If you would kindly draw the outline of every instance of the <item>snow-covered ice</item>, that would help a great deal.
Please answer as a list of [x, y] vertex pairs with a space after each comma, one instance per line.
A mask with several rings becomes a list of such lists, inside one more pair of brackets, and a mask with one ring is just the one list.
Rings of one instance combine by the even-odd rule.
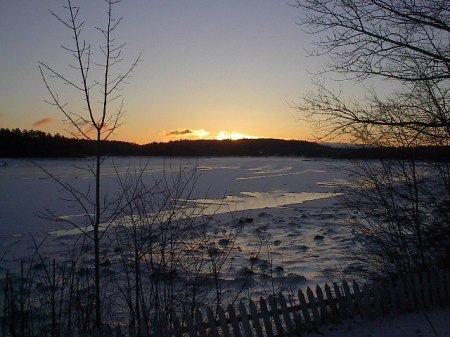
[[[342, 248], [353, 244], [346, 212], [337, 201], [338, 187], [346, 177], [346, 172], [341, 168], [351, 163], [326, 160], [313, 160], [298, 158], [248, 158], [235, 157], [231, 158], [176, 158], [171, 160], [156, 158], [115, 158], [106, 160], [103, 165], [102, 184], [106, 193], [112, 194], [117, 191], [117, 177], [134, 170], [143, 171], [144, 181], [151, 185], [155, 179], [184, 171], [187, 177], [196, 171], [197, 178], [190, 203], [192, 215], [200, 213], [210, 219], [212, 231], [215, 227], [225, 228], [233, 219], [252, 218], [241, 229], [237, 243], [247, 255], [242, 254], [242, 263], [247, 263], [254, 250], [264, 241], [264, 246], [269, 247], [275, 270], [288, 281], [303, 281], [304, 285], [325, 282], [333, 271], [352, 262], [343, 253]], [[47, 176], [44, 172], [30, 161], [6, 159], [8, 166], [0, 168], [0, 184], [2, 191], [0, 198], [0, 252], [5, 254], [3, 262], [13, 261], [28, 254], [33, 248], [32, 238], [38, 243], [45, 239], [42, 251], [55, 256], [62, 256], [70, 243], [70, 235], [81, 233], [77, 228], [61, 227], [61, 223], [49, 221], [36, 216], [45, 209], [55, 211], [61, 219], [77, 220], [81, 215], [75, 206], [65, 200], [67, 196], [58, 184]], [[39, 160], [38, 163], [62, 181], [82, 190], [92, 189], [93, 177], [87, 169], [93, 162], [88, 159], [69, 160]], [[266, 267], [262, 258], [261, 264], [255, 267], [263, 274]]]

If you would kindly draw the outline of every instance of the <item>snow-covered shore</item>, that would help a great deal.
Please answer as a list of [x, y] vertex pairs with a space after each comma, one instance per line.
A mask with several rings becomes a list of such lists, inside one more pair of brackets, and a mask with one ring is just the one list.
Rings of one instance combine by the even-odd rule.
[[347, 320], [341, 324], [321, 327], [317, 332], [305, 335], [308, 337], [446, 337], [450, 336], [450, 308], [441, 309], [437, 308], [425, 310], [424, 311], [390, 316], [371, 320], [367, 319], [357, 319]]

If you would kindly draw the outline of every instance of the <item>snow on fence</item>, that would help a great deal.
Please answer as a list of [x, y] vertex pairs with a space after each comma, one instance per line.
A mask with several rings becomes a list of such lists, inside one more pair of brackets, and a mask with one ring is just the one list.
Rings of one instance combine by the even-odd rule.
[[247, 304], [241, 303], [235, 307], [230, 305], [225, 308], [219, 306], [215, 311], [209, 307], [196, 311], [192, 318], [189, 312], [182, 317], [174, 317], [173, 324], [169, 326], [154, 326], [154, 331], [149, 335], [141, 328], [139, 333], [131, 326], [125, 335], [119, 328], [109, 330], [102, 336], [109, 337], [170, 337], [174, 336], [193, 337], [273, 337], [291, 335], [301, 336], [305, 332], [315, 330], [320, 326], [338, 322], [344, 319], [360, 316], [367, 318], [380, 317], [390, 314], [397, 314], [419, 310], [431, 307], [444, 307], [450, 305], [450, 272], [438, 271], [428, 274], [423, 273], [395, 280], [383, 280], [369, 287], [366, 283], [362, 287], [356, 282], [350, 284], [345, 281], [340, 285], [334, 283], [330, 287], [327, 283], [323, 288], [317, 285], [314, 290], [308, 287], [305, 293], [300, 290], [294, 295], [285, 296], [281, 294], [270, 296], [266, 299], [262, 298], [256, 303], [250, 299]]

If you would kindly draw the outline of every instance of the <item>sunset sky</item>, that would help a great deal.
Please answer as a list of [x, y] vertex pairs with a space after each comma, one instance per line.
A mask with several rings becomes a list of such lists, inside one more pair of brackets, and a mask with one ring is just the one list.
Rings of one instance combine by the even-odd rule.
[[[300, 120], [292, 107], [311, 87], [311, 71], [320, 70], [323, 60], [306, 57], [306, 49], [311, 48], [311, 36], [305, 34], [298, 25], [298, 10], [289, 5], [289, 0], [228, 0], [224, 1], [176, 0], [125, 0], [114, 8], [114, 14], [125, 17], [116, 37], [117, 43], [126, 42], [123, 54], [125, 66], [141, 53], [143, 58], [122, 92], [126, 109], [125, 124], [117, 132], [115, 139], [141, 143], [179, 139], [212, 138], [265, 137], [312, 140], [312, 134], [308, 125]], [[64, 133], [63, 114], [43, 101], [51, 99], [39, 74], [38, 62], [41, 61], [64, 73], [72, 61], [70, 53], [61, 49], [60, 45], [69, 46], [71, 41], [70, 31], [66, 29], [49, 13], [49, 8], [64, 17], [63, 0], [16, 1], [0, 1], [0, 128], [37, 129], [52, 133]], [[99, 33], [92, 27], [105, 25], [106, 19], [106, 6], [103, 0], [79, 0], [73, 2], [81, 7], [80, 15], [86, 22], [83, 37], [92, 44], [95, 58], [99, 56]], [[64, 100], [72, 104], [72, 110], [80, 109], [81, 98], [66, 90], [61, 83], [53, 82]]]

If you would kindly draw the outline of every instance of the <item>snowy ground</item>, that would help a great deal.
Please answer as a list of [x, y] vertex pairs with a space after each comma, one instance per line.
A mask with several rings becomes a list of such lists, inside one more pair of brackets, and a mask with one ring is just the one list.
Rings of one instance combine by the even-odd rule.
[[364, 320], [360, 319], [348, 320], [341, 324], [337, 325], [322, 327], [315, 333], [308, 334], [307, 337], [446, 337], [450, 336], [450, 308], [444, 309], [431, 309], [417, 313], [411, 313], [370, 320]]

